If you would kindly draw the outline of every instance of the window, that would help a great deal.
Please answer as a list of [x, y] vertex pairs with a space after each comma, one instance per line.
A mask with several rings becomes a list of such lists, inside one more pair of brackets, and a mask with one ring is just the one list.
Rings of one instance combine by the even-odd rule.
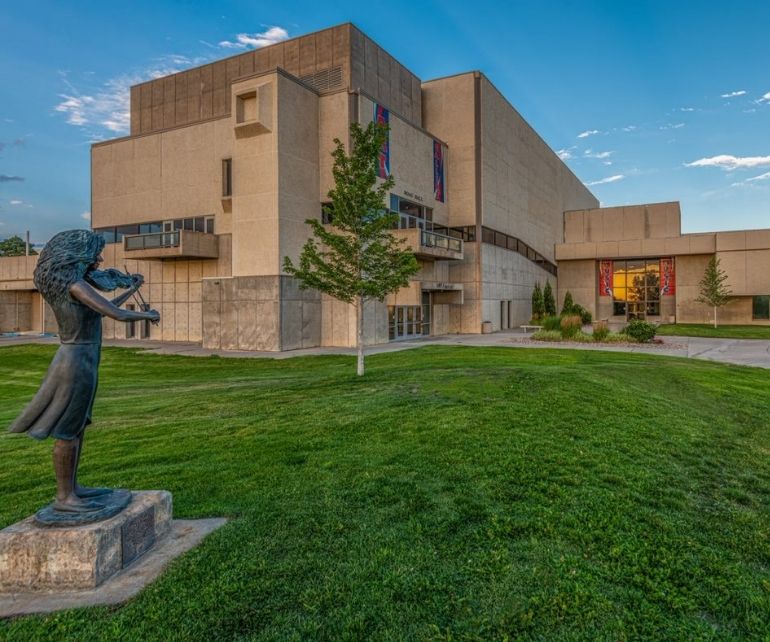
[[158, 221], [159, 222], [155, 222], [145, 223], [139, 224], [139, 233], [142, 234], [158, 233], [162, 231], [162, 223]]
[[117, 242], [116, 233], [115, 227], [110, 227], [108, 228], [103, 228], [95, 229], [94, 232], [100, 235], [104, 238], [106, 244], [113, 243]]
[[205, 218], [205, 232], [209, 234], [213, 234], [214, 232], [214, 218], [213, 216], [209, 216]]
[[232, 197], [232, 158], [222, 159], [222, 197]]
[[122, 241], [123, 237], [127, 235], [135, 235], [139, 234], [139, 227], [138, 223], [133, 225], [128, 225], [118, 226], [116, 229], [116, 241]]
[[660, 316], [660, 259], [654, 259], [650, 260], [640, 259], [634, 260], [613, 260], [613, 314], [617, 316], [626, 316], [630, 319], [651, 316]]
[[753, 296], [752, 308], [753, 310], [753, 319], [760, 320], [770, 320], [770, 295]]

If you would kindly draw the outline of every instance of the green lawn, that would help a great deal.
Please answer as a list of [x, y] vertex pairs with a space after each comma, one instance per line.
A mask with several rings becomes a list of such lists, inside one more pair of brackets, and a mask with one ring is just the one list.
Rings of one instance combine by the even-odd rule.
[[663, 324], [658, 327], [657, 334], [664, 336], [680, 336], [741, 339], [763, 339], [770, 340], [770, 326], [748, 325], [721, 325], [716, 328], [711, 324]]
[[[170, 567], [158, 581], [124, 607], [80, 610], [0, 622], [0, 638], [11, 640], [511, 640], [766, 639], [770, 626], [770, 376], [765, 370], [647, 355], [573, 350], [429, 347], [368, 357], [366, 378], [355, 378], [353, 357], [335, 356], [274, 360], [168, 357], [105, 349], [94, 425], [89, 430], [83, 468], [84, 482], [173, 491], [177, 518], [228, 516], [232, 521]], [[3, 433], [0, 437], [0, 528], [24, 518], [49, 500], [53, 490], [49, 444]], [[0, 348], [0, 425], [7, 424], [33, 394], [55, 349], [49, 345]]]

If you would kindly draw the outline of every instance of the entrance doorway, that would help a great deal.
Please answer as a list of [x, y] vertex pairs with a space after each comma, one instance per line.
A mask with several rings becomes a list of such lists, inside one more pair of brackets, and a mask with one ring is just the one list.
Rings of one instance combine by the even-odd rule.
[[431, 331], [432, 304], [430, 292], [423, 292], [420, 306], [388, 306], [389, 339], [393, 341], [411, 339], [429, 335]]

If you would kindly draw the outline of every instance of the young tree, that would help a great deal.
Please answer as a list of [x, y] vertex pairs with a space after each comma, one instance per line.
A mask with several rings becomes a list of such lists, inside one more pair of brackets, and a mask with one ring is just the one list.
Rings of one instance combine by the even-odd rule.
[[532, 319], [538, 321], [544, 316], [545, 312], [543, 293], [539, 283], [536, 283], [533, 290], [532, 297]]
[[561, 313], [562, 316], [569, 315], [573, 313], [575, 305], [570, 291], [566, 291], [564, 301]]
[[727, 275], [720, 267], [720, 260], [714, 255], [710, 260], [707, 266], [702, 279], [699, 284], [700, 288], [700, 295], [696, 301], [713, 306], [714, 314], [714, 328], [717, 328], [717, 309], [726, 304], [732, 291], [723, 283], [728, 279]]
[[545, 316], [556, 316], [556, 304], [555, 299], [552, 288], [549, 281], [547, 281], [543, 291], [543, 295], [545, 311]]
[[[24, 240], [17, 235], [8, 237], [4, 240], [0, 240], [0, 257], [20, 256], [24, 256], [26, 252], [26, 244]], [[36, 255], [37, 253], [30, 245], [29, 252], [30, 255]]]
[[398, 217], [385, 208], [385, 199], [394, 182], [392, 176], [377, 184], [378, 157], [388, 135], [388, 127], [372, 123], [365, 128], [353, 122], [350, 127], [352, 149], [349, 155], [340, 139], [335, 139], [333, 175], [335, 187], [327, 193], [332, 202], [326, 213], [331, 216], [331, 226], [325, 227], [318, 219], [309, 219], [305, 222], [311, 226], [313, 235], [304, 246], [296, 266], [288, 256], [284, 258], [284, 271], [300, 280], [302, 288], [315, 288], [357, 308], [357, 375], [364, 375], [363, 321], [365, 301], [374, 299], [382, 301], [386, 295], [408, 285], [409, 278], [419, 270], [415, 255], [389, 232]]

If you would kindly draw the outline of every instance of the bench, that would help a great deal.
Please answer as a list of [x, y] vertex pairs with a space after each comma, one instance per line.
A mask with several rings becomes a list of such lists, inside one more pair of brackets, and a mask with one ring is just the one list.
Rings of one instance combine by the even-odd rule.
[[526, 335], [531, 329], [534, 332], [536, 332], [543, 329], [543, 326], [539, 325], [528, 325], [524, 324], [526, 325], [521, 325], [520, 328], [524, 329]]

